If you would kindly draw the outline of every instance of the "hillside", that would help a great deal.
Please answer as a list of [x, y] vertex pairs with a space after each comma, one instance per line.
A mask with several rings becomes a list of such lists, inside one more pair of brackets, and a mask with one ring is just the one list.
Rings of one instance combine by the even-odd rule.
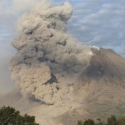
[[86, 70], [86, 71], [82, 73], [78, 80], [78, 81], [74, 86], [74, 97], [81, 101], [82, 104], [83, 105], [75, 109], [69, 111], [58, 117], [57, 120], [63, 122], [64, 124], [65, 125], [69, 125], [70, 122], [72, 125], [76, 124], [78, 119], [80, 119], [84, 120], [88, 118], [96, 119], [100, 116], [104, 121], [109, 116], [113, 114], [117, 116], [124, 116], [125, 114], [125, 64], [125, 59], [113, 51], [109, 49], [110, 50], [106, 50], [101, 48], [100, 51], [94, 53], [90, 60], [90, 65]]
[[[12, 92], [1, 97], [0, 98], [0, 106], [7, 105], [13, 106], [18, 109], [23, 113], [28, 113], [36, 116], [36, 119], [40, 124], [45, 125], [49, 124], [56, 125], [56, 124], [69, 125], [69, 124], [76, 125], [78, 120], [84, 120], [88, 118], [90, 118], [95, 119], [99, 117], [103, 119], [104, 120], [109, 116], [112, 114], [116, 114], [114, 115], [119, 116], [125, 115], [125, 81], [125, 59], [117, 54], [113, 50], [100, 48], [100, 50], [94, 49], [94, 51], [92, 47], [91, 51], [93, 53], [90, 59], [90, 63], [89, 64], [77, 78], [73, 85], [69, 87], [71, 87], [72, 88], [67, 96], [67, 98], [62, 98], [62, 99], [61, 103], [56, 103], [53, 105], [49, 105], [41, 102], [32, 97], [27, 96], [20, 93], [19, 90], [15, 90]], [[65, 97], [65, 95], [62, 95], [62, 97]]]
[[14, 107], [18, 110], [21, 111], [22, 114], [26, 113], [31, 109], [40, 105], [42, 104], [38, 101], [32, 98], [25, 95], [22, 95], [19, 89], [16, 89], [11, 92], [7, 94], [3, 95], [0, 96], [0, 107], [4, 106], [2, 105]]

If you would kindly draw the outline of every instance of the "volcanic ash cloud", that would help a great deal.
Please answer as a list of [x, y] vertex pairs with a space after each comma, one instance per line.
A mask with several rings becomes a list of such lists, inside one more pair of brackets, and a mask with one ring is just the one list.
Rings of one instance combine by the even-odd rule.
[[72, 14], [72, 9], [71, 5], [66, 1], [63, 6], [59, 6], [53, 7], [50, 3], [46, 2], [42, 2], [42, 3], [36, 6], [34, 10], [24, 18], [20, 21], [21, 23], [19, 27], [21, 31], [20, 37], [15, 39], [12, 43], [13, 47], [17, 48], [17, 53], [12, 59], [10, 68], [12, 72], [12, 78], [16, 85], [21, 89], [22, 93], [27, 94], [47, 104], [55, 104], [61, 102], [71, 93], [72, 89], [72, 85], [75, 84], [75, 80], [79, 74], [83, 71], [88, 64], [91, 54], [90, 47], [86, 46], [83, 46], [75, 41], [70, 35], [67, 30], [66, 25]]

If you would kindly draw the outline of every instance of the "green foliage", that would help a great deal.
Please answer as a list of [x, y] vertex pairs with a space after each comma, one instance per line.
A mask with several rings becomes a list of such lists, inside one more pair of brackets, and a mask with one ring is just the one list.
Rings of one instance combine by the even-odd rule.
[[78, 121], [77, 125], [83, 125], [83, 122], [79, 120]]
[[107, 121], [108, 125], [119, 125], [118, 121], [117, 121], [115, 116], [113, 115], [107, 119]]
[[87, 120], [82, 124], [85, 125], [95, 125], [95, 122], [93, 120], [89, 119]]
[[8, 106], [9, 107], [5, 107], [5, 106], [1, 108], [0, 111], [0, 125], [40, 125], [36, 123], [35, 122], [35, 117], [34, 116], [30, 116], [26, 114], [23, 116], [21, 116], [19, 111], [17, 111], [13, 108]]
[[107, 118], [107, 123], [104, 123], [100, 120], [102, 119], [97, 118], [99, 119], [97, 119], [98, 123], [95, 123], [93, 120], [89, 119], [83, 122], [84, 121], [78, 121], [78, 124], [76, 125], [125, 125], [125, 117], [119, 118], [121, 119], [116, 119], [116, 118], [113, 114], [111, 117]]
[[121, 117], [123, 118], [119, 119], [119, 125], [125, 125], [125, 117]]

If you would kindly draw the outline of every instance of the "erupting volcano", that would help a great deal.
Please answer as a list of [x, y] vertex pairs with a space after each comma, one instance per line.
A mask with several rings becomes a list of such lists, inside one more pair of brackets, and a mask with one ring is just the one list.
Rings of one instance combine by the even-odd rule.
[[124, 104], [125, 102], [125, 59], [114, 52], [113, 50], [100, 48], [96, 47], [83, 45], [75, 40], [69, 33], [67, 29], [66, 25], [72, 14], [72, 9], [71, 5], [66, 1], [63, 6], [53, 6], [48, 2], [43, 2], [36, 6], [31, 12], [20, 19], [20, 26], [19, 24], [20, 36], [12, 41], [12, 45], [17, 51], [16, 55], [12, 59], [10, 65], [10, 69], [12, 73], [12, 79], [15, 83], [17, 85], [17, 89], [10, 93], [6, 95], [0, 97], [0, 106], [7, 105], [13, 106], [20, 110], [23, 113], [28, 113], [36, 116], [36, 119], [40, 124], [45, 125], [49, 124], [56, 125], [56, 124], [69, 125], [69, 124], [76, 125], [78, 120], [81, 120], [89, 118], [95, 118], [100, 117], [104, 118], [112, 113], [118, 115], [123, 115], [125, 108]]

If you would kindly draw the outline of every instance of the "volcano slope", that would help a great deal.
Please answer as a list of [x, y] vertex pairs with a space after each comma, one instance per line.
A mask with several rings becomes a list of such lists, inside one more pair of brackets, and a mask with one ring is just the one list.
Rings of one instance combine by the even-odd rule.
[[34, 98], [26, 96], [27, 95], [22, 95], [19, 89], [16, 89], [11, 92], [4, 95], [1, 95], [0, 98], [0, 107], [5, 106], [10, 106], [15, 108], [20, 111], [21, 111], [22, 114], [26, 113], [27, 111], [42, 104], [42, 103], [37, 100], [34, 100]]
[[76, 124], [79, 118], [79, 120], [84, 120], [88, 118], [96, 119], [99, 117], [103, 119], [104, 121], [109, 116], [113, 114], [117, 116], [124, 116], [125, 114], [125, 59], [113, 51], [109, 49], [102, 49], [102, 48], [98, 51], [93, 51], [93, 55], [90, 60], [90, 64], [88, 68], [81, 74], [78, 80], [74, 85], [74, 98], [78, 98], [75, 100], [79, 100], [82, 104], [83, 105], [79, 107], [69, 111], [58, 117], [56, 119], [65, 125], [70, 125], [68, 124], [76, 125]]

